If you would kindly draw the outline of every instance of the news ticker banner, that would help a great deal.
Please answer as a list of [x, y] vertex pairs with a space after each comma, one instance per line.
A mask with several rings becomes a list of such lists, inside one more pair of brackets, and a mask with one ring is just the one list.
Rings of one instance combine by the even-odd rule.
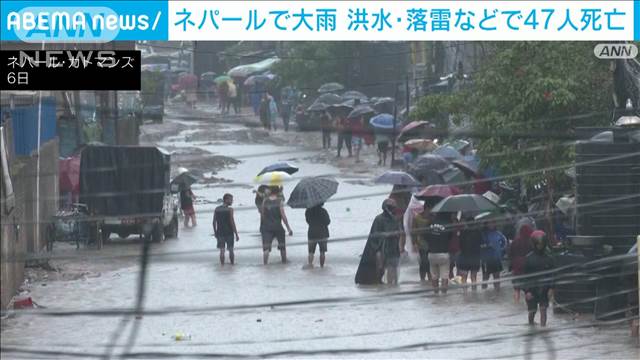
[[566, 1], [522, 1], [518, 0], [466, 1], [202, 1], [165, 0], [41, 1], [2, 0], [2, 40], [30, 42], [104, 42], [116, 40], [146, 40], [233, 41], [242, 40], [271, 41], [275, 40], [308, 41], [334, 40], [339, 41], [423, 41], [436, 40], [499, 41], [503, 40], [524, 41], [528, 40], [557, 41], [625, 41], [640, 40], [640, 0]]

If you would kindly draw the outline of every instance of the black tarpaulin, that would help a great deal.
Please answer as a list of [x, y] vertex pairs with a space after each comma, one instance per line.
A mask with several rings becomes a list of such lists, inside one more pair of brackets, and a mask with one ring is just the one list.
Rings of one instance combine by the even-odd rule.
[[88, 205], [89, 209], [97, 215], [111, 216], [146, 215], [159, 214], [162, 210], [164, 193], [168, 190], [170, 166], [170, 157], [159, 149], [155, 147], [121, 146], [88, 146], [82, 150], [80, 170], [80, 202]]

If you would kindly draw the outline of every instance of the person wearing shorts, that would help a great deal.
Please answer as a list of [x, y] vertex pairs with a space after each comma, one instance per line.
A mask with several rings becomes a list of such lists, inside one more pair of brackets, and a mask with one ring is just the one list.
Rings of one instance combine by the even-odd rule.
[[195, 196], [190, 188], [185, 188], [180, 191], [180, 200], [181, 208], [183, 212], [184, 216], [184, 227], [187, 228], [189, 227], [189, 220], [191, 219], [192, 226], [196, 226], [198, 224], [196, 223], [195, 210], [193, 205], [194, 199], [195, 201]]
[[232, 265], [234, 264], [234, 235], [237, 242], [239, 239], [234, 218], [234, 212], [231, 206], [233, 203], [233, 197], [230, 193], [223, 196], [223, 205], [217, 207], [214, 212], [213, 219], [213, 228], [215, 236], [217, 240], [217, 247], [220, 251], [220, 264], [224, 267], [225, 259], [225, 249], [229, 250], [229, 258]]
[[260, 229], [262, 237], [263, 249], [263, 263], [268, 265], [268, 260], [274, 238], [278, 240], [278, 249], [280, 250], [282, 263], [286, 263], [285, 231], [282, 225], [284, 222], [290, 236], [294, 235], [290, 227], [284, 210], [283, 201], [280, 195], [281, 189], [277, 186], [270, 187], [269, 196], [265, 199], [261, 209], [261, 225]]
[[448, 286], [450, 258], [449, 255], [449, 247], [452, 235], [452, 231], [450, 225], [450, 215], [446, 213], [438, 213], [435, 217], [434, 221], [428, 226], [424, 235], [429, 249], [428, 259], [430, 266], [430, 270], [432, 278], [432, 282], [436, 294], [441, 290], [445, 294]]
[[376, 134], [376, 139], [378, 156], [379, 158], [378, 165], [381, 165], [386, 166], [386, 161], [389, 148], [390, 139], [388, 135], [382, 134]]
[[309, 225], [308, 232], [308, 263], [309, 267], [313, 267], [313, 262], [316, 249], [318, 246], [320, 250], [320, 266], [324, 268], [325, 260], [325, 254], [327, 251], [327, 243], [329, 236], [329, 231], [328, 227], [331, 221], [328, 212], [323, 207], [324, 204], [320, 204], [306, 210], [305, 215], [306, 221]]

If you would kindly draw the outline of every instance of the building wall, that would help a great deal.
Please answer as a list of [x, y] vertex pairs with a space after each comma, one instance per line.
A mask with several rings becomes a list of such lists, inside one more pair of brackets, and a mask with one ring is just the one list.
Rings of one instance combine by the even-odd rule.
[[37, 253], [43, 251], [46, 245], [46, 226], [57, 210], [58, 188], [58, 140], [55, 138], [42, 145], [40, 152], [40, 205], [39, 221], [37, 221], [36, 210], [36, 190], [37, 156], [35, 152], [29, 156], [17, 157], [10, 160], [10, 170], [16, 205], [11, 214], [6, 214], [2, 208], [2, 226], [0, 243], [1, 257], [0, 266], [2, 283], [0, 287], [2, 308], [5, 308], [24, 280], [24, 258], [27, 253]]

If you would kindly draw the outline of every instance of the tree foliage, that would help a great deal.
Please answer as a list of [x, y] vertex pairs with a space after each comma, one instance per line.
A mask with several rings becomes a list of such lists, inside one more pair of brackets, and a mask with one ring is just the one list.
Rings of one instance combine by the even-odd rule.
[[553, 180], [559, 171], [538, 171], [545, 168], [570, 164], [572, 160], [573, 148], [566, 144], [576, 126], [607, 125], [610, 121], [609, 114], [613, 84], [608, 62], [597, 59], [593, 54], [593, 43], [581, 42], [519, 42], [515, 43], [498, 44], [496, 52], [480, 73], [475, 82], [472, 100], [473, 125], [477, 132], [484, 135], [480, 140], [480, 152], [486, 154], [504, 154], [496, 159], [495, 164], [509, 174], [527, 171], [537, 171], [524, 177], [529, 184], [544, 180]]
[[291, 84], [305, 91], [312, 91], [318, 88], [323, 84], [329, 82], [339, 82], [344, 73], [345, 65], [345, 47], [343, 43], [337, 42], [290, 42], [282, 57], [282, 61], [275, 65], [273, 71], [281, 77], [284, 84]]
[[421, 100], [415, 115], [428, 120], [431, 115], [443, 111], [458, 114], [466, 113], [470, 115], [480, 154], [484, 160], [499, 168], [503, 174], [526, 173], [525, 180], [528, 184], [552, 182], [561, 169], [554, 171], [538, 171], [542, 169], [571, 164], [574, 149], [566, 144], [576, 126], [600, 126], [609, 124], [613, 83], [609, 62], [597, 59], [593, 54], [594, 42], [508, 42], [495, 44], [495, 53], [486, 59], [482, 67], [474, 76], [474, 84], [468, 94], [448, 95], [433, 95]]

